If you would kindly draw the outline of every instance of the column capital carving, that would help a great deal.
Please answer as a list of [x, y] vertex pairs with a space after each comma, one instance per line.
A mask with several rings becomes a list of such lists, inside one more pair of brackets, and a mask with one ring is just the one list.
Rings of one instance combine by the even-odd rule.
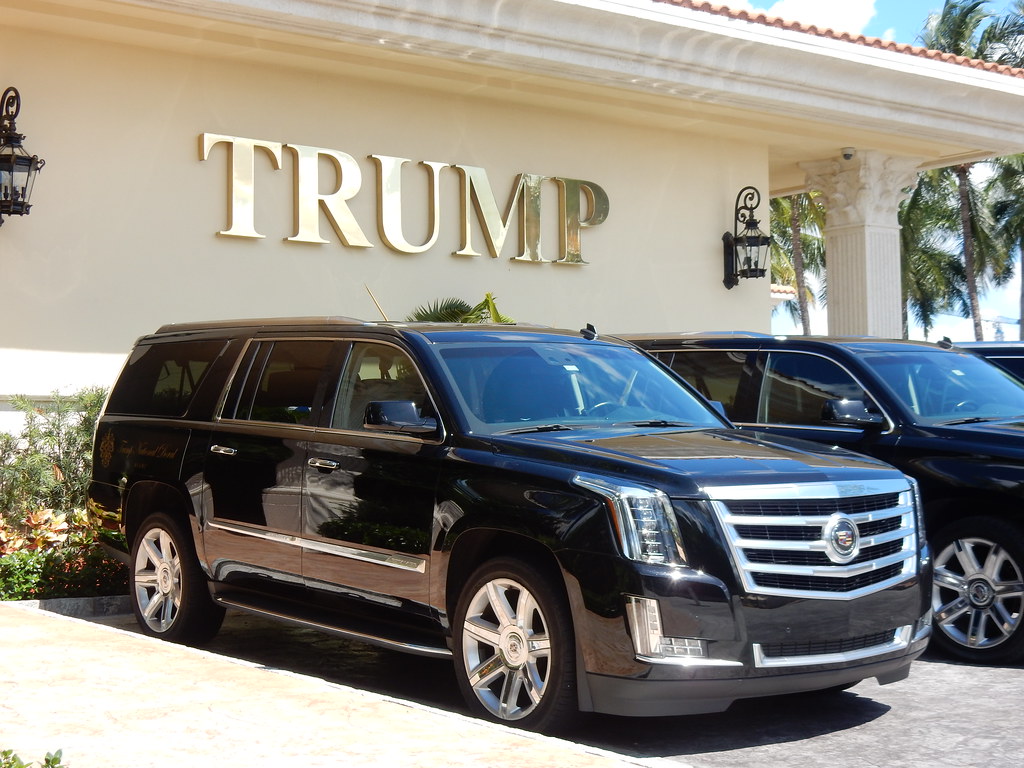
[[837, 159], [801, 163], [800, 167], [805, 171], [808, 188], [819, 191], [825, 202], [829, 227], [858, 225], [898, 227], [898, 206], [909, 194], [916, 182], [920, 159], [889, 155], [873, 150], [860, 150], [851, 160]]

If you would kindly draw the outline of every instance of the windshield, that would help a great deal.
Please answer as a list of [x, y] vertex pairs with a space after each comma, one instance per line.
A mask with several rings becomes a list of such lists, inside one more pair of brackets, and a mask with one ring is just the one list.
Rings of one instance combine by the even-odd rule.
[[909, 352], [867, 354], [861, 358], [880, 377], [907, 409], [915, 415], [915, 422], [923, 424], [935, 424], [1006, 419], [1024, 416], [1024, 386], [999, 368], [972, 354], [939, 349], [925, 350]]
[[614, 425], [721, 427], [722, 423], [708, 408], [665, 370], [635, 349], [610, 345], [563, 342], [516, 342], [502, 343], [440, 344], [439, 355], [472, 430], [483, 434]]

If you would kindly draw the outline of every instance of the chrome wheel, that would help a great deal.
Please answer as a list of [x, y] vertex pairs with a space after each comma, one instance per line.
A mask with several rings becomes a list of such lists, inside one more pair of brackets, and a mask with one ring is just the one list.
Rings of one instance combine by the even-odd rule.
[[549, 684], [551, 644], [547, 622], [534, 596], [520, 584], [508, 578], [498, 578], [489, 582], [479, 589], [472, 598], [463, 624], [463, 660], [470, 684], [480, 703], [493, 715], [502, 720], [518, 720], [530, 714], [540, 704]]
[[962, 657], [969, 657], [970, 652], [984, 652], [1002, 646], [1016, 636], [1021, 627], [1024, 604], [1024, 575], [1019, 558], [1015, 558], [998, 542], [982, 536], [953, 538], [939, 551], [935, 561], [935, 574], [932, 602], [936, 629], [944, 638], [963, 649]]
[[177, 546], [171, 534], [159, 527], [152, 527], [143, 534], [135, 554], [133, 580], [135, 601], [141, 618], [149, 629], [158, 634], [164, 634], [171, 628], [178, 615], [182, 598], [181, 561]]
[[197, 559], [190, 532], [182, 521], [162, 513], [156, 513], [145, 519], [135, 538], [131, 557], [130, 590], [135, 616], [144, 633], [170, 641], [184, 643], [200, 643], [212, 638], [220, 628], [224, 615], [224, 609], [212, 601], [206, 577]]

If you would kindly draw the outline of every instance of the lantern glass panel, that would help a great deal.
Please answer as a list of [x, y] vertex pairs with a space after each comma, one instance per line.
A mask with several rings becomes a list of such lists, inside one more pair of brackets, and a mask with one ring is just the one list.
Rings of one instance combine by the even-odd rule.
[[19, 146], [6, 148], [0, 154], [0, 213], [21, 215], [27, 212], [38, 165], [38, 158], [30, 156]]

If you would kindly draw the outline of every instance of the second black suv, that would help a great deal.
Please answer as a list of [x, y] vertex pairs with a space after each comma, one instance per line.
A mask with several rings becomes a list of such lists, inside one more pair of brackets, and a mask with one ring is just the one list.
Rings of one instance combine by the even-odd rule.
[[751, 334], [675, 334], [623, 335], [659, 358], [709, 399], [721, 403], [732, 422], [751, 431], [807, 439], [868, 454], [888, 462], [918, 480], [924, 502], [929, 539], [935, 560], [933, 599], [935, 642], [953, 656], [971, 661], [997, 663], [1024, 661], [1024, 385], [976, 354], [922, 342], [857, 338], [785, 337]]

